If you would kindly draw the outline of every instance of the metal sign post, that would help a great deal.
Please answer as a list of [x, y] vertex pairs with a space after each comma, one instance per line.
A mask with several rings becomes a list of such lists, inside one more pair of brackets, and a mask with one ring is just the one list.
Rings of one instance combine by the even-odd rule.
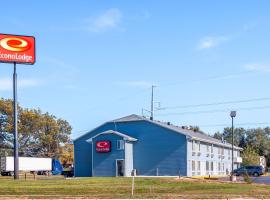
[[32, 36], [26, 36], [6, 34], [0, 34], [0, 62], [9, 63], [14, 63], [13, 82], [13, 123], [14, 145], [14, 179], [19, 179], [19, 155], [18, 151], [19, 147], [18, 138], [18, 123], [17, 100], [17, 81], [16, 64], [26, 64], [33, 65], [35, 62], [35, 38]]
[[13, 82], [13, 118], [14, 136], [14, 179], [19, 179], [19, 162], [18, 153], [18, 129], [17, 124], [18, 126], [17, 113], [17, 79], [16, 66], [16, 62], [14, 62]]

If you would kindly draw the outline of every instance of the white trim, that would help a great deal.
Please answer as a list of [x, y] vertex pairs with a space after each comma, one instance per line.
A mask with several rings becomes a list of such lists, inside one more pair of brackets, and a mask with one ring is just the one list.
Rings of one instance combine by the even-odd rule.
[[94, 138], [99, 137], [97, 136], [108, 134], [112, 134], [119, 135], [117, 136], [123, 137], [124, 140], [131, 141], [136, 141], [138, 140], [125, 134], [121, 133], [117, 131], [109, 130], [102, 132], [95, 135], [87, 140], [86, 141], [90, 143], [92, 143]]

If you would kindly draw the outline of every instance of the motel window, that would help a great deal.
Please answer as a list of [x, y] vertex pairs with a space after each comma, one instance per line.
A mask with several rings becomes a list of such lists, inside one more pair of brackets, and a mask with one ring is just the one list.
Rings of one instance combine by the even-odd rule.
[[218, 171], [221, 171], [221, 163], [218, 163]]
[[222, 146], [221, 151], [221, 155], [224, 155], [224, 148]]
[[218, 155], [222, 154], [221, 153], [221, 149], [222, 148], [218, 147]]
[[213, 155], [213, 143], [211, 146], [211, 152]]
[[207, 144], [207, 154], [209, 151], [209, 144]]
[[196, 151], [195, 148], [196, 143], [193, 139], [192, 144], [192, 151], [195, 152]]
[[215, 163], [211, 162], [211, 171], [214, 171], [214, 164]]
[[209, 161], [206, 161], [206, 171], [209, 171]]
[[200, 153], [201, 147], [200, 142], [198, 142], [198, 150]]
[[117, 140], [117, 150], [123, 150], [124, 148], [124, 140]]
[[200, 171], [201, 169], [200, 165], [200, 161], [197, 161], [197, 170]]
[[195, 161], [192, 161], [192, 171], [195, 171]]

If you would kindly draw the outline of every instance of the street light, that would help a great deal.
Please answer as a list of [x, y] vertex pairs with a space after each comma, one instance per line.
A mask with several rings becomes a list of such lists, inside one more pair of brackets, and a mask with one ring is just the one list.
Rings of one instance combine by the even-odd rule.
[[234, 159], [234, 117], [236, 117], [236, 111], [232, 111], [230, 112], [230, 116], [232, 119], [232, 161], [231, 166], [232, 164], [231, 169], [232, 169], [231, 172], [232, 170], [231, 177], [231, 181], [235, 180], [233, 179], [234, 175], [233, 177]]

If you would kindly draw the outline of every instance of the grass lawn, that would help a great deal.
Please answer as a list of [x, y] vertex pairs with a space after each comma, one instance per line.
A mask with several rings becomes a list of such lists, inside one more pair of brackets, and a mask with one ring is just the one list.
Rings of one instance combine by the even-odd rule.
[[[0, 179], [0, 199], [4, 197], [8, 198], [17, 197], [40, 198], [122, 198], [131, 198], [131, 186], [132, 178], [97, 178], [65, 179], [30, 180], [22, 180], [16, 181], [9, 179]], [[223, 183], [200, 181], [190, 181], [173, 178], [135, 178], [135, 187], [134, 198], [214, 198], [212, 199], [221, 198], [243, 197], [264, 198], [270, 198], [270, 186], [250, 184], [227, 183]]]

